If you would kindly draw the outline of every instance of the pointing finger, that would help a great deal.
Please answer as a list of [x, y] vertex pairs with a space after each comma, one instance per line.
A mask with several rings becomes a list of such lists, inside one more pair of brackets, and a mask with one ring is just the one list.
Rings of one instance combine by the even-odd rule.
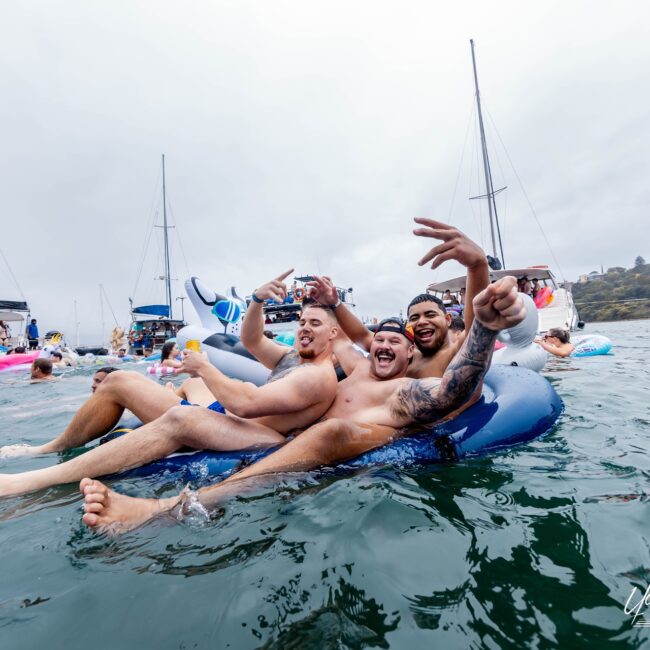
[[281, 274], [275, 278], [275, 280], [280, 281], [282, 281], [290, 275], [294, 270], [294, 268], [290, 268], [289, 270]]
[[453, 228], [453, 227], [443, 222], [427, 218], [417, 217], [413, 219], [417, 223], [434, 229], [449, 230]]

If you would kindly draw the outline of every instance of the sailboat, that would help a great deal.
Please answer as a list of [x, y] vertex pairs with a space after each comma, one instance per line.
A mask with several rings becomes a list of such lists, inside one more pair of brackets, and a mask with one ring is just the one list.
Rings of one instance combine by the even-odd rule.
[[[490, 227], [491, 255], [487, 256], [490, 269], [490, 280], [494, 281], [505, 276], [514, 276], [519, 280], [538, 281], [539, 290], [544, 292], [545, 301], [538, 301], [539, 331], [545, 332], [552, 328], [560, 328], [571, 331], [585, 326], [580, 320], [568, 285], [559, 283], [550, 268], [545, 265], [536, 265], [520, 268], [505, 268], [505, 261], [497, 208], [495, 197], [506, 188], [494, 189], [481, 105], [474, 45], [474, 41], [470, 40], [477, 112], [480, 137], [485, 193], [471, 199], [483, 199], [487, 201]], [[466, 278], [464, 276], [430, 284], [427, 288], [429, 292], [442, 295], [448, 290], [454, 294], [465, 288]]]
[[178, 331], [186, 324], [183, 318], [175, 319], [173, 315], [173, 299], [171, 282], [169, 232], [172, 227], [168, 224], [167, 213], [165, 170], [165, 156], [162, 154], [162, 188], [163, 210], [163, 225], [158, 227], [163, 229], [164, 274], [158, 277], [165, 282], [165, 303], [134, 306], [133, 300], [129, 298], [131, 308], [130, 311], [132, 320], [128, 336], [131, 354], [144, 354], [153, 350], [160, 349], [168, 339], [175, 337]]

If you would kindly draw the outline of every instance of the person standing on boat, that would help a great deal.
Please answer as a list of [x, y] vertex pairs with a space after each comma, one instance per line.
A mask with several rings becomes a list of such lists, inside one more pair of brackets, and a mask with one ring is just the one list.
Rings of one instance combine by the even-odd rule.
[[27, 336], [30, 350], [37, 350], [38, 346], [39, 333], [36, 319], [32, 319], [30, 323], [27, 328]]
[[8, 326], [4, 321], [0, 320], [0, 345], [7, 347], [10, 335], [9, 334]]

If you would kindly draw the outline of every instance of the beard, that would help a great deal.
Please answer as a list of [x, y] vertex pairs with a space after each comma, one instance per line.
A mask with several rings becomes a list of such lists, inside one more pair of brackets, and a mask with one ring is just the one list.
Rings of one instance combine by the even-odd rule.
[[298, 351], [298, 353], [301, 359], [303, 359], [310, 360], [315, 358], [316, 354], [314, 350], [312, 349], [302, 349]]
[[422, 355], [423, 357], [428, 358], [432, 357], [440, 350], [446, 338], [447, 333], [435, 332], [431, 341], [425, 346], [423, 346], [416, 336], [414, 341], [415, 345]]

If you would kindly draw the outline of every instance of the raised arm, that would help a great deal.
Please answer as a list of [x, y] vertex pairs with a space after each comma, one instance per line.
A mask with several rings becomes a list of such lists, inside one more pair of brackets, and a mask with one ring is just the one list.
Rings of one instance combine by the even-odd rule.
[[254, 291], [252, 299], [244, 317], [240, 337], [243, 345], [267, 368], [273, 369], [287, 352], [288, 348], [273, 341], [264, 335], [264, 322], [263, 305], [265, 300], [270, 298], [281, 301], [287, 296], [287, 289], [284, 280], [294, 270], [292, 268]]
[[[323, 380], [323, 369], [314, 364], [306, 364], [281, 379], [259, 387], [251, 383], [242, 382], [229, 378], [211, 364], [203, 355], [184, 350], [184, 370], [193, 376], [201, 378], [212, 393], [228, 412], [243, 418], [249, 418], [298, 412], [324, 400], [327, 388]], [[333, 382], [330, 404], [334, 399], [336, 386]]]
[[340, 299], [335, 286], [331, 279], [326, 276], [313, 276], [314, 280], [307, 283], [309, 297], [322, 304], [332, 306], [338, 322], [345, 335], [352, 341], [367, 351], [368, 351], [372, 342], [373, 336], [372, 332], [364, 325], [362, 321], [353, 314]]
[[460, 349], [455, 355], [441, 379], [414, 380], [403, 384], [396, 394], [393, 410], [400, 426], [415, 423], [422, 424], [434, 422], [463, 406], [478, 387], [489, 366], [495, 341], [499, 331], [517, 324], [523, 320], [527, 309], [517, 291], [515, 277], [505, 277], [483, 290], [474, 300], [474, 311], [476, 316], [469, 334]]
[[442, 243], [431, 249], [417, 264], [423, 265], [431, 261], [431, 268], [436, 270], [444, 261], [455, 260], [467, 268], [466, 303], [464, 312], [465, 334], [467, 336], [474, 320], [474, 313], [473, 300], [479, 293], [489, 285], [489, 271], [486, 257], [484, 251], [472, 240], [459, 230], [441, 222], [430, 219], [420, 218], [415, 218], [415, 222], [423, 226], [412, 231], [418, 236], [440, 239]]

